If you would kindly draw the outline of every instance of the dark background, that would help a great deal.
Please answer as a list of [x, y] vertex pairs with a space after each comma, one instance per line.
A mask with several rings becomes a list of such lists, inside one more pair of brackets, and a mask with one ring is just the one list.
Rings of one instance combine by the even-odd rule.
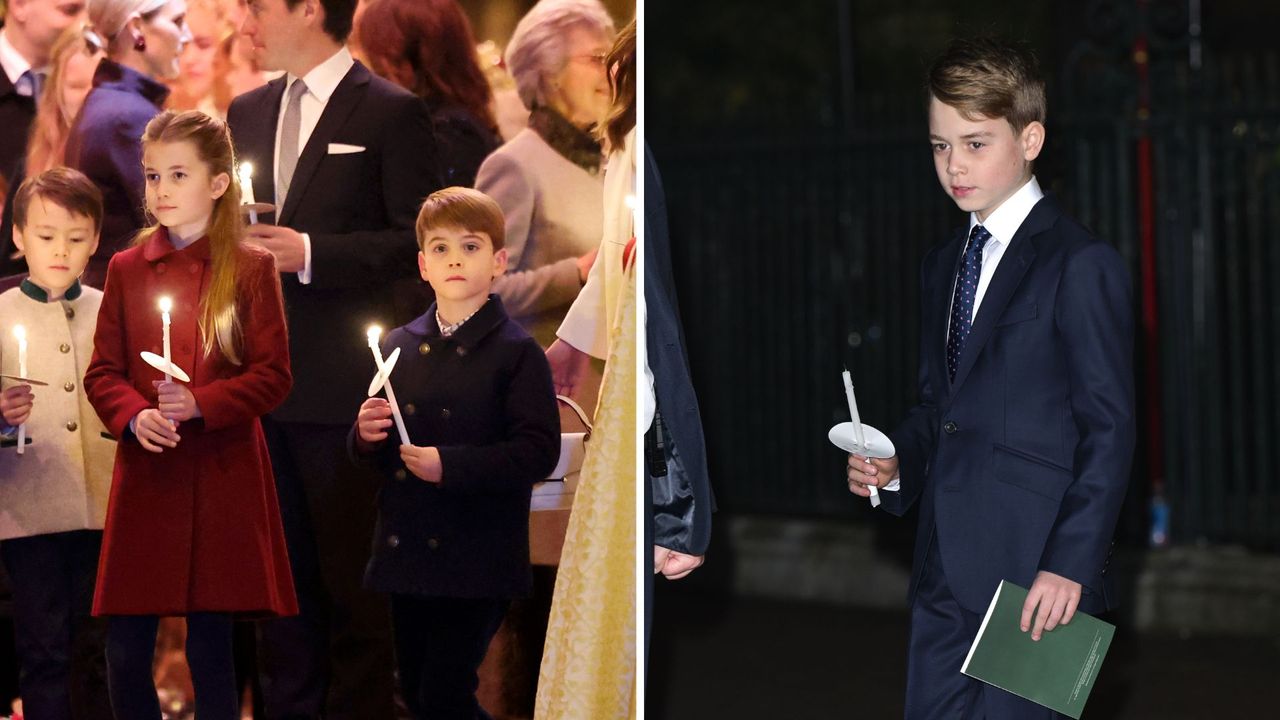
[[[914, 401], [918, 335], [918, 266], [925, 252], [967, 219], [940, 191], [928, 150], [922, 78], [929, 63], [954, 36], [986, 33], [1021, 39], [1037, 50], [1049, 87], [1048, 145], [1035, 170], [1041, 185], [1078, 218], [1116, 246], [1130, 265], [1140, 311], [1137, 359], [1141, 437], [1118, 537], [1126, 592], [1119, 637], [1086, 717], [1207, 717], [1247, 717], [1274, 712], [1280, 666], [1280, 442], [1280, 297], [1274, 289], [1280, 265], [1280, 2], [1221, 1], [1048, 2], [903, 0], [645, 4], [645, 132], [666, 184], [678, 289], [720, 511], [707, 566], [680, 583], [659, 583], [649, 686], [649, 717], [769, 717], [809, 697], [811, 716], [889, 717], [900, 713], [905, 640], [904, 585], [877, 577], [847, 582], [886, 583], [893, 601], [859, 609], [848, 593], [810, 593], [785, 585], [797, 565], [819, 567], [828, 542], [865, 539], [879, 563], [908, 564], [914, 524], [874, 512], [842, 482], [843, 454], [825, 441], [828, 427], [848, 417], [838, 372], [851, 369], [863, 419], [885, 430], [894, 426]], [[1169, 507], [1168, 546], [1151, 549], [1151, 508], [1158, 497]]]

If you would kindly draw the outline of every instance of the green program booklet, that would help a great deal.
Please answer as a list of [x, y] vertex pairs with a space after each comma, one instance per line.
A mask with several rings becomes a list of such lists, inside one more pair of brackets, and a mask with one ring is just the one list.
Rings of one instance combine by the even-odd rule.
[[1114, 635], [1115, 626], [1077, 611], [1068, 625], [1060, 625], [1050, 632], [1043, 632], [1039, 642], [1031, 640], [1031, 633], [1020, 631], [1021, 611], [1029, 591], [1007, 581], [1001, 581], [962, 668], [963, 673], [1072, 717], [1079, 719]]

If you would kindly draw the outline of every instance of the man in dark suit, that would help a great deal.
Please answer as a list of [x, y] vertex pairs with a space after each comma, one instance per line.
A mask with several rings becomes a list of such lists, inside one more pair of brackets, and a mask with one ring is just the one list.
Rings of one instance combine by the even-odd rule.
[[5, 5], [3, 26], [0, 30], [0, 129], [0, 175], [10, 182], [16, 164], [25, 152], [30, 124], [34, 118], [36, 101], [48, 73], [49, 55], [53, 45], [63, 30], [83, 17], [86, 6], [85, 0], [9, 0]]
[[355, 0], [259, 0], [252, 3], [242, 31], [252, 40], [260, 67], [288, 74], [234, 100], [227, 115], [240, 160], [253, 162], [255, 198], [276, 203], [276, 216], [248, 228], [247, 240], [273, 252], [282, 277], [294, 382], [292, 395], [265, 421], [301, 614], [296, 618], [265, 622], [261, 631], [264, 695], [269, 718], [341, 718], [381, 720], [392, 718], [393, 662], [387, 598], [361, 589], [373, 531], [376, 476], [349, 463], [344, 441], [375, 369], [364, 335], [368, 324], [397, 325], [391, 283], [414, 272], [416, 251], [414, 223], [421, 201], [439, 186], [435, 145], [425, 105], [415, 96], [375, 76], [352, 58], [344, 43], [350, 31]]
[[647, 481], [645, 485], [646, 499], [651, 511], [645, 519], [646, 545], [653, 550], [653, 573], [646, 573], [645, 603], [646, 617], [646, 655], [652, 607], [652, 576], [659, 573], [672, 580], [683, 578], [702, 564], [708, 546], [714, 504], [706, 461], [704, 439], [698, 405], [687, 360], [673, 276], [664, 192], [653, 157], [645, 146], [645, 217], [644, 314], [646, 361], [646, 378], [641, 389], [642, 420], [649, 421], [645, 439]]
[[930, 136], [938, 179], [960, 208], [970, 212], [969, 226], [925, 257], [922, 272], [921, 402], [892, 436], [898, 457], [872, 462], [851, 454], [847, 473], [851, 491], [865, 497], [877, 486], [885, 509], [899, 516], [918, 500], [920, 508], [911, 587], [906, 717], [1024, 720], [1062, 717], [1029, 701], [960, 674], [960, 668], [998, 584], [1004, 579], [1030, 589], [1020, 626], [1036, 640], [1080, 610], [1096, 614], [1113, 606], [1104, 577], [1135, 445], [1132, 296], [1129, 275], [1120, 256], [1045, 197], [1031, 171], [1044, 141], [1044, 88], [1033, 56], [1023, 49], [994, 41], [959, 41], [936, 62], [930, 73]]

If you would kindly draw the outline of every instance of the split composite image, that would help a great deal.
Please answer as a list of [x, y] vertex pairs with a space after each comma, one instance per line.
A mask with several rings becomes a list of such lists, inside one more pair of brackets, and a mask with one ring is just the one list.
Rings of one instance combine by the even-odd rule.
[[1254, 718], [1273, 714], [1280, 661], [1280, 459], [1275, 452], [1278, 317], [1269, 280], [1280, 268], [1280, 55], [1270, 33], [1280, 9], [1252, 0], [1100, 0], [1091, 3], [947, 2], [678, 3], [605, 0], [0, 0], [0, 719], [583, 718]]

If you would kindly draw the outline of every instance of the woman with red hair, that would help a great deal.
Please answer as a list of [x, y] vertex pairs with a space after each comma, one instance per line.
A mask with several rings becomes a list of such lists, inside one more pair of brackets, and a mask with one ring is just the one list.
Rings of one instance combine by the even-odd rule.
[[455, 0], [374, 0], [366, 5], [357, 24], [356, 35], [374, 72], [416, 94], [426, 102], [434, 124], [443, 168], [445, 186], [474, 186], [477, 170], [484, 159], [502, 143], [491, 108], [492, 90], [479, 65], [471, 25]]

